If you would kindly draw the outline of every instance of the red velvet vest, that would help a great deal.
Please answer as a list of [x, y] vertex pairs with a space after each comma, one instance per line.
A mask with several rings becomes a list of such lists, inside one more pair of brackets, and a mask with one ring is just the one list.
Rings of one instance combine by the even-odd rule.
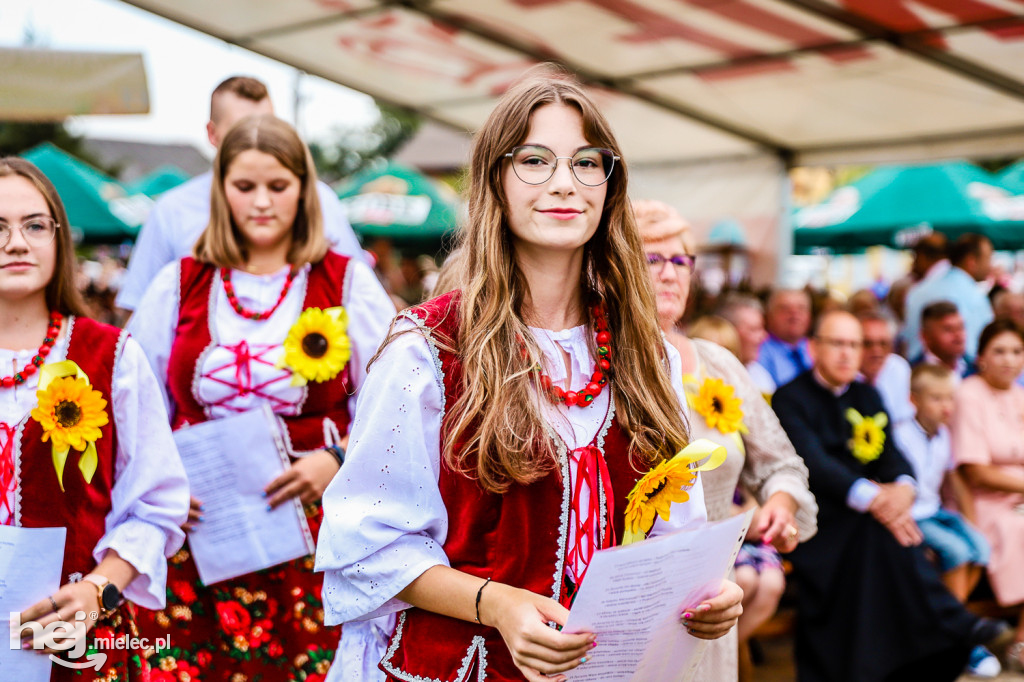
[[[185, 257], [180, 264], [179, 315], [175, 338], [168, 361], [168, 389], [174, 404], [174, 413], [171, 418], [172, 429], [209, 420], [209, 412], [198, 396], [198, 386], [204, 355], [217, 344], [212, 333], [211, 302], [215, 299], [211, 290], [217, 270], [214, 266]], [[347, 405], [349, 393], [349, 372], [347, 366], [336, 378], [325, 382], [311, 382], [304, 388], [305, 394], [299, 415], [277, 415], [289, 453], [296, 456], [318, 449], [347, 433], [350, 418]], [[346, 302], [349, 288], [347, 278], [349, 258], [329, 251], [323, 260], [312, 265], [308, 276], [303, 308], [318, 307], [322, 309], [342, 305]], [[234, 314], [229, 309], [221, 313]]]
[[[514, 485], [503, 495], [486, 492], [473, 480], [453, 471], [442, 462], [438, 485], [450, 518], [444, 550], [453, 568], [558, 599], [562, 598], [571, 493], [567, 452], [561, 447], [559, 470], [529, 485]], [[414, 608], [401, 613], [386, 655], [379, 666], [394, 679], [420, 682], [523, 681], [498, 630]], [[457, 355], [442, 350], [435, 340], [442, 339], [458, 349], [459, 294], [455, 291], [404, 312], [425, 332], [443, 375], [446, 409], [453, 405], [462, 391], [461, 363]], [[640, 476], [628, 462], [629, 439], [611, 414], [592, 444], [603, 450], [615, 497], [612, 518], [616, 538], [622, 538], [627, 496]], [[448, 413], [442, 423], [441, 441], [448, 437]], [[602, 511], [607, 520], [607, 504]]]
[[19, 449], [15, 454], [20, 483], [17, 494], [15, 524], [24, 527], [65, 527], [67, 534], [61, 582], [67, 582], [71, 573], [87, 574], [97, 565], [91, 553], [106, 531], [105, 520], [112, 507], [111, 492], [114, 484], [117, 441], [112, 410], [112, 381], [115, 362], [126, 334], [119, 329], [86, 318], [76, 317], [72, 322], [67, 358], [75, 362], [87, 376], [92, 387], [100, 392], [107, 403], [106, 410], [109, 420], [101, 429], [102, 436], [95, 441], [99, 464], [91, 482], [86, 483], [78, 467], [81, 453], [73, 448], [69, 451], [63, 474], [64, 492], [60, 488], [52, 460], [51, 442], [42, 442], [42, 426], [29, 415], [24, 423]]

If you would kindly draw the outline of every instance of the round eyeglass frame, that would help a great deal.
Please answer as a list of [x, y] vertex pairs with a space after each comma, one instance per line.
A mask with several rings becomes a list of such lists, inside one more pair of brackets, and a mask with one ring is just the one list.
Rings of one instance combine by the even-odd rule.
[[[621, 160], [620, 156], [610, 149], [598, 147], [589, 147], [578, 150], [573, 156], [557, 156], [554, 151], [543, 145], [520, 145], [515, 147], [509, 152], [505, 154], [503, 158], [508, 158], [512, 163], [513, 172], [520, 181], [533, 186], [545, 184], [553, 177], [557, 169], [558, 161], [564, 159], [568, 161], [570, 170], [574, 178], [584, 185], [590, 187], [598, 187], [608, 182], [614, 171], [615, 163]], [[549, 175], [543, 181], [532, 182], [523, 178], [516, 170], [514, 159], [515, 152], [527, 148], [536, 148], [543, 149], [551, 153], [554, 159]], [[573, 158], [585, 151], [598, 151], [609, 156], [611, 163], [603, 180], [596, 184], [587, 183], [578, 176], [572, 162]]]
[[[666, 257], [657, 253], [645, 253], [645, 259], [649, 268], [656, 272], [662, 272], [666, 263], [670, 263], [677, 268], [685, 268], [692, 273], [695, 269], [697, 259], [695, 254], [677, 254], [670, 257]], [[682, 259], [687, 260], [690, 262], [677, 263], [676, 259]]]
[[[27, 244], [36, 247], [43, 247], [53, 243], [61, 224], [52, 218], [44, 216], [43, 217], [31, 218], [15, 225], [3, 224], [8, 227], [8, 231], [6, 239], [0, 236], [0, 248], [4, 248], [9, 244], [16, 226], [21, 232], [22, 237]], [[38, 241], [33, 238], [28, 237], [25, 231], [25, 226], [30, 223], [40, 221], [47, 221], [53, 224], [53, 231], [47, 241]]]

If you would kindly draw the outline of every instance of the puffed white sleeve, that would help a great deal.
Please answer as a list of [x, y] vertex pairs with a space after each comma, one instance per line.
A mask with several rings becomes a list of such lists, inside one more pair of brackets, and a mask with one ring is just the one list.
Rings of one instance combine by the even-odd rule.
[[[650, 537], [670, 532], [686, 529], [690, 530], [699, 528], [707, 523], [707, 515], [701, 478], [698, 471], [696, 480], [689, 491], [689, 500], [684, 503], [673, 503], [671, 507], [668, 522], [657, 516]], [[669, 360], [669, 368], [672, 386], [678, 398], [681, 407], [686, 405], [686, 398], [682, 380], [682, 365], [678, 351], [666, 340], [665, 345]]]
[[349, 285], [346, 289], [343, 304], [348, 317], [348, 334], [351, 345], [351, 356], [349, 362], [349, 376], [355, 391], [349, 399], [349, 414], [356, 414], [357, 396], [366, 376], [366, 366], [376, 353], [385, 337], [396, 312], [394, 305], [370, 267], [352, 258], [349, 263]]
[[149, 286], [129, 321], [126, 328], [144, 352], [151, 368], [157, 379], [159, 395], [163, 398], [164, 408], [170, 413], [172, 407], [167, 390], [167, 372], [169, 357], [176, 333], [179, 305], [179, 297], [180, 261], [176, 261], [163, 267]]
[[180, 527], [186, 520], [189, 506], [189, 484], [172, 436], [167, 415], [160, 400], [157, 381], [140, 346], [130, 337], [125, 339], [121, 354], [115, 363], [112, 387], [112, 414], [118, 440], [115, 467], [115, 482], [111, 492], [112, 508], [105, 520], [105, 533], [92, 552], [98, 563], [109, 549], [114, 550], [138, 571], [138, 576], [124, 591], [124, 596], [146, 609], [161, 609], [165, 604], [167, 569], [166, 559], [181, 547], [186, 537]]
[[[438, 487], [440, 468], [440, 432], [444, 407], [443, 383], [430, 346], [421, 334], [414, 331], [397, 336], [367, 373], [353, 424], [345, 463], [323, 495], [324, 518], [318, 541], [315, 570], [325, 572], [323, 594], [326, 623], [330, 625], [389, 614], [410, 607], [394, 596], [433, 565], [450, 565], [442, 547], [448, 531], [448, 514]], [[414, 322], [402, 316], [396, 323], [396, 330], [414, 329]]]

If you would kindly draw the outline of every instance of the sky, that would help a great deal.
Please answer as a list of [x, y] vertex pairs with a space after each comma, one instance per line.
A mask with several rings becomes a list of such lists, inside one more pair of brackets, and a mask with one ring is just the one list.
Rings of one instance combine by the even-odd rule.
[[111, 52], [141, 52], [144, 56], [151, 104], [149, 115], [83, 116], [69, 120], [71, 131], [93, 137], [191, 144], [212, 158], [213, 150], [204, 133], [209, 114], [209, 96], [214, 87], [228, 76], [242, 74], [258, 77], [268, 85], [277, 115], [295, 125], [294, 106], [297, 79], [301, 96], [298, 130], [309, 141], [329, 139], [337, 126], [369, 123], [377, 115], [372, 98], [337, 84], [312, 76], [300, 76], [293, 68], [177, 24], [117, 0], [0, 0], [0, 47], [24, 46], [26, 32], [34, 34], [34, 47], [71, 50], [91, 50]]

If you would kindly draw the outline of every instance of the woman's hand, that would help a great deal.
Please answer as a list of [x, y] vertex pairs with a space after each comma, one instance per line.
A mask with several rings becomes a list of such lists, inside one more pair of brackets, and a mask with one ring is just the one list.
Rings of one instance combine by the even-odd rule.
[[690, 634], [696, 637], [709, 640], [720, 638], [736, 625], [737, 621], [743, 610], [741, 604], [743, 596], [743, 591], [737, 584], [723, 579], [721, 591], [714, 597], [703, 602], [694, 608], [687, 609], [683, 614], [682, 621]]
[[[23, 640], [23, 648], [35, 650], [45, 654], [56, 654], [75, 647], [95, 625], [102, 610], [96, 585], [84, 580], [79, 582], [65, 584], [54, 594], [34, 604], [19, 615], [21, 630], [17, 633], [19, 638]], [[33, 630], [28, 626], [30, 622], [36, 622], [42, 629], [57, 621], [66, 623], [63, 634], [59, 628], [49, 636], [43, 635], [39, 638], [32, 638]], [[49, 648], [50, 643], [59, 645], [59, 649]], [[82, 618], [75, 618], [81, 614]], [[47, 641], [52, 637], [53, 641]]]
[[337, 459], [330, 453], [324, 450], [319, 450], [297, 460], [294, 464], [266, 487], [264, 492], [269, 496], [268, 507], [274, 508], [291, 498], [298, 496], [303, 505], [312, 504], [321, 499], [326, 488], [340, 468]]
[[203, 508], [201, 501], [191, 495], [190, 500], [190, 507], [187, 522], [181, 526], [184, 531], [188, 532], [193, 530], [196, 528], [196, 524], [203, 520], [202, 514]]
[[481, 593], [480, 610], [482, 623], [497, 628], [510, 652], [515, 664], [529, 682], [563, 682], [565, 677], [557, 674], [573, 669], [586, 661], [590, 650], [596, 646], [596, 636], [592, 634], [566, 634], [547, 626], [548, 621], [564, 625], [569, 612], [556, 601], [525, 590], [498, 583], [489, 583]]
[[799, 543], [799, 532], [796, 522], [795, 515], [798, 505], [792, 496], [784, 492], [777, 492], [770, 497], [761, 508], [754, 522], [763, 542], [772, 545], [781, 553], [788, 553], [795, 549]]

